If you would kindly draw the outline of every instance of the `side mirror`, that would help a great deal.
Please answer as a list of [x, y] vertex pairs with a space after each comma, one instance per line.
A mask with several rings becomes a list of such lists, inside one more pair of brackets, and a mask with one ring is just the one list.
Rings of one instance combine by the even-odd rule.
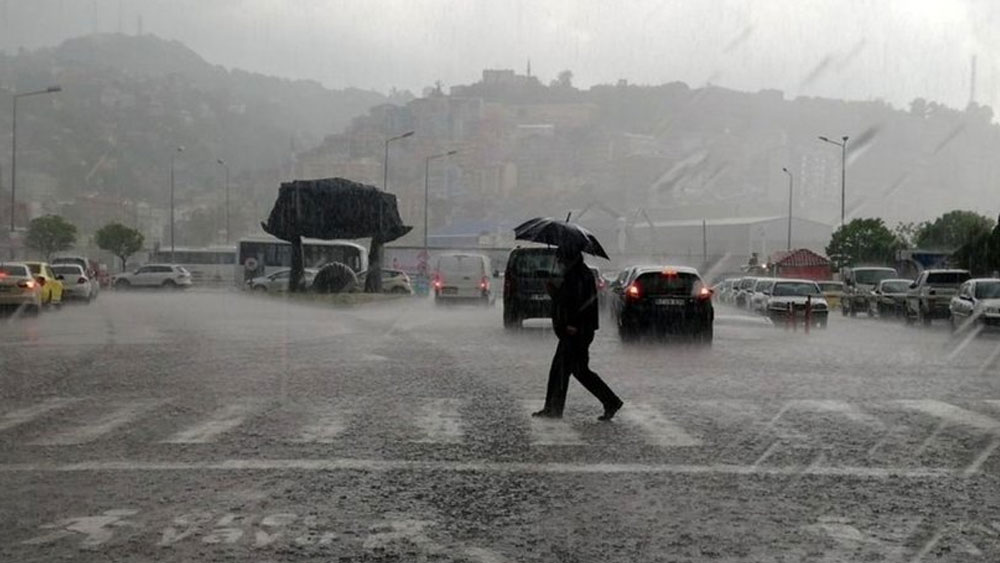
[[56, 279], [59, 280], [65, 280], [64, 275], [60, 274], [61, 275], [57, 275]]

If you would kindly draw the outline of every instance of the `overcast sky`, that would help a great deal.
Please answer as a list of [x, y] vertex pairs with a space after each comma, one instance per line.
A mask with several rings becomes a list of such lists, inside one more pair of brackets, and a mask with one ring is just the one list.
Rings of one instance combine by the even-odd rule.
[[563, 69], [572, 69], [578, 87], [626, 79], [633, 83], [654, 84], [681, 80], [695, 87], [710, 83], [741, 90], [780, 89], [789, 97], [804, 95], [867, 100], [880, 98], [902, 108], [917, 96], [963, 108], [970, 97], [970, 56], [978, 55], [977, 101], [997, 108], [1000, 95], [1000, 2], [989, 0], [277, 0], [0, 0], [0, 48], [9, 51], [57, 44], [64, 39], [97, 31], [135, 33], [140, 15], [146, 32], [182, 41], [212, 63], [286, 77], [315, 79], [330, 87], [407, 88], [416, 94], [439, 79], [446, 86], [477, 81], [483, 68], [514, 68], [522, 72], [530, 58], [533, 72], [547, 82]]

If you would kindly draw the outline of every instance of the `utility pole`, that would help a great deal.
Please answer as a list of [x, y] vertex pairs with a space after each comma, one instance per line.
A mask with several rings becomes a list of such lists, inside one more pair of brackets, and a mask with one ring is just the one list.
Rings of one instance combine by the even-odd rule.
[[791, 251], [792, 227], [792, 213], [793, 205], [792, 207], [793, 189], [793, 177], [791, 173], [787, 168], [783, 167], [782, 171], [788, 175], [789, 183], [788, 212], [787, 241], [787, 250]]
[[846, 149], [849, 137], [844, 135], [841, 142], [834, 141], [824, 136], [817, 137], [822, 141], [838, 146], [842, 149], [842, 162], [841, 201], [841, 227], [845, 224], [846, 183]]

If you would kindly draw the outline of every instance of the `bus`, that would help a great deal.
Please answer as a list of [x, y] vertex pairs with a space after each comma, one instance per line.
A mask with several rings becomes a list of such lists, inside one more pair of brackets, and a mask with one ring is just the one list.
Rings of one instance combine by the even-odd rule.
[[175, 264], [183, 267], [191, 273], [193, 283], [200, 284], [210, 284], [227, 283], [231, 280], [232, 270], [236, 262], [236, 246], [186, 247], [176, 247], [172, 253], [170, 248], [161, 246], [149, 253], [148, 263], [169, 264]]
[[[236, 284], [241, 285], [253, 278], [274, 273], [291, 267], [291, 243], [268, 235], [243, 237], [238, 243], [235, 278]], [[341, 240], [323, 240], [302, 238], [304, 268], [317, 268], [332, 262], [342, 263], [350, 267], [363, 281], [368, 268], [368, 251], [366, 247], [351, 241]]]

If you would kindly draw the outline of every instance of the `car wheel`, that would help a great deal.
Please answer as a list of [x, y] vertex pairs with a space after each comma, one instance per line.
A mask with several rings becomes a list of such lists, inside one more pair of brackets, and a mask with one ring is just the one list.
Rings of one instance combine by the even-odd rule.
[[956, 321], [954, 314], [950, 314], [952, 315], [949, 315], [949, 321], [951, 332], [955, 333], [956, 332], [958, 331], [959, 325]]
[[267, 287], [263, 285], [257, 285], [252, 287], [253, 292], [257, 292], [266, 293], [267, 291]]
[[923, 308], [918, 308], [918, 316], [919, 320], [923, 326], [929, 326], [932, 324], [932, 320], [927, 313], [924, 312]]
[[513, 330], [522, 328], [522, 320], [515, 310], [505, 307], [503, 313], [503, 319], [504, 329]]
[[848, 309], [848, 303], [846, 300], [841, 302], [840, 307], [842, 315], [843, 316], [847, 317], [849, 312]]
[[395, 294], [407, 294], [408, 292], [404, 287], [400, 286], [396, 286], [391, 289], [390, 293]]
[[129, 281], [125, 279], [121, 279], [116, 281], [114, 285], [116, 289], [126, 290], [130, 288], [131, 285]]
[[164, 289], [173, 290], [177, 288], [177, 284], [172, 280], [168, 280], [163, 281], [162, 286]]
[[713, 341], [714, 337], [714, 328], [712, 324], [710, 324], [703, 328], [702, 328], [699, 334], [699, 339], [700, 343], [707, 345], [711, 345]]
[[857, 316], [857, 311], [854, 303], [851, 303], [851, 304], [849, 308], [849, 314], [852, 318]]

